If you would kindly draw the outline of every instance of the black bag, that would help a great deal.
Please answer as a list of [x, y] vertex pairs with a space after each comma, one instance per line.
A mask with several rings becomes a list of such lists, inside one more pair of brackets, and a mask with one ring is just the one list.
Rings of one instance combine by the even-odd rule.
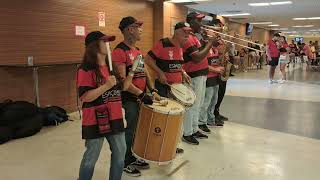
[[16, 101], [14, 102], [9, 100], [2, 103], [0, 103], [0, 144], [9, 141], [10, 139], [27, 137], [35, 134], [40, 131], [42, 127], [43, 121], [42, 115], [39, 108], [35, 105], [31, 103], [24, 101]]
[[12, 139], [13, 137], [13, 131], [12, 129], [8, 127], [4, 127], [0, 126], [0, 144], [2, 144]]
[[44, 118], [43, 119], [43, 125], [45, 126], [58, 125], [64, 122], [69, 120], [69, 116], [67, 114], [66, 110], [63, 109], [63, 108], [56, 106], [49, 106], [51, 107], [42, 108], [41, 111]]

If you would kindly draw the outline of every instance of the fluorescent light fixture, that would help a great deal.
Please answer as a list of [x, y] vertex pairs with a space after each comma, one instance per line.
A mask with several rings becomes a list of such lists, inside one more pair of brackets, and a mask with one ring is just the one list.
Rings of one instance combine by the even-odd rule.
[[259, 7], [260, 6], [270, 6], [270, 3], [248, 3], [249, 6]]
[[291, 27], [301, 28], [314, 27], [314, 25], [299, 25], [295, 26], [293, 26]]
[[320, 20], [320, 17], [309, 17], [308, 20]]
[[293, 20], [320, 20], [320, 17], [310, 17], [308, 18], [293, 18]]
[[248, 16], [252, 14], [249, 13], [241, 13], [237, 14], [221, 14], [220, 16], [228, 17], [239, 16]]
[[278, 27], [280, 25], [276, 24], [272, 24], [267, 26], [271, 27]]
[[272, 30], [278, 30], [285, 31], [289, 29], [287, 28], [272, 28]]
[[258, 3], [248, 3], [249, 6], [259, 7], [268, 6], [283, 5], [293, 4], [292, 1], [281, 1], [277, 2], [272, 2]]
[[284, 1], [280, 2], [270, 2], [270, 5], [283, 5], [292, 4], [292, 1]]
[[249, 24], [258, 25], [272, 24], [272, 22], [253, 22]]
[[307, 18], [293, 18], [293, 20], [307, 20]]

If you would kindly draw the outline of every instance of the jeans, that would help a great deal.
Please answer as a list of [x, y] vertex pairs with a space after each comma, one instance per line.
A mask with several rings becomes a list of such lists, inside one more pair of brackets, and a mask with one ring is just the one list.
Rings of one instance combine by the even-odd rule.
[[186, 110], [183, 126], [184, 126], [184, 136], [189, 136], [198, 131], [199, 118], [200, 114], [200, 109], [203, 103], [205, 95], [206, 87], [206, 81], [207, 77], [205, 76], [201, 76], [193, 78], [192, 79], [192, 88], [196, 95], [196, 98], [194, 103], [193, 106]]
[[199, 125], [205, 125], [208, 123], [212, 123], [214, 122], [214, 118], [213, 111], [218, 99], [218, 95], [219, 85], [214, 86], [206, 87], [205, 97], [204, 102], [201, 108], [199, 121]]
[[[122, 132], [117, 134], [106, 136], [106, 138], [109, 144], [111, 152], [111, 160], [110, 165], [109, 180], [121, 180], [122, 173], [124, 166], [125, 153], [126, 149], [125, 137], [124, 132]], [[103, 146], [104, 138], [102, 137], [103, 138], [91, 139], [86, 139], [85, 142], [86, 150], [83, 156], [83, 158], [81, 162], [79, 176], [79, 180], [91, 180], [94, 172], [95, 165], [99, 157], [102, 146]]]
[[139, 103], [136, 101], [123, 101], [123, 107], [125, 110], [125, 118], [127, 122], [127, 127], [125, 131], [125, 137], [127, 149], [125, 157], [125, 167], [136, 161], [136, 158], [133, 156], [132, 151], [132, 147], [134, 139], [134, 136], [138, 120], [139, 110]]
[[225, 95], [226, 89], [227, 81], [218, 80], [220, 81], [219, 84], [218, 99], [218, 100], [215, 106], [214, 114], [215, 116], [219, 116], [220, 115], [219, 110], [221, 104]]

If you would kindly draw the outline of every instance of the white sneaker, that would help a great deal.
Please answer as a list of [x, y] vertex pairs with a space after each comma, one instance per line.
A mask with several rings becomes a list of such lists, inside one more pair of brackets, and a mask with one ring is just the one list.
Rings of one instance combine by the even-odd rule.
[[278, 80], [278, 83], [281, 84], [285, 83], [285, 80]]
[[269, 84], [273, 84], [275, 82], [273, 80], [269, 80]]

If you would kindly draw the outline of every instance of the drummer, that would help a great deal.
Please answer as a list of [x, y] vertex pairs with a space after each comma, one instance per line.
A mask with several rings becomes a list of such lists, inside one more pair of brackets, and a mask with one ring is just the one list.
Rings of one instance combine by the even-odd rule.
[[[125, 110], [125, 117], [128, 125], [125, 132], [125, 135], [127, 147], [124, 171], [127, 175], [136, 177], [141, 175], [140, 169], [149, 169], [149, 164], [142, 160], [138, 159], [134, 157], [131, 151], [133, 142], [134, 134], [137, 123], [139, 111], [139, 104], [138, 100], [143, 102], [145, 104], [153, 104], [152, 98], [145, 93], [147, 83], [147, 73], [145, 68], [144, 70], [144, 66], [141, 62], [137, 68], [138, 73], [135, 73], [133, 78], [132, 83], [128, 90], [122, 92], [122, 105]], [[116, 63], [121, 77], [124, 78], [129, 75], [130, 70], [137, 56], [141, 55], [140, 49], [136, 47], [136, 42], [140, 41], [142, 32], [142, 26], [143, 22], [137, 20], [133, 17], [129, 16], [122, 19], [120, 23], [119, 28], [124, 36], [124, 40], [118, 44], [112, 53], [112, 60]]]
[[[191, 29], [189, 24], [184, 22], [180, 22], [175, 25], [174, 31], [174, 35], [170, 38], [166, 38], [160, 39], [148, 53], [148, 55], [146, 58], [145, 63], [155, 71], [157, 75], [157, 79], [155, 81], [155, 89], [157, 89], [159, 95], [163, 97], [168, 97], [170, 89], [169, 85], [177, 83], [181, 83], [186, 82], [190, 84], [192, 79], [184, 72], [182, 68], [183, 58], [183, 46], [187, 40]], [[177, 153], [181, 153], [184, 151], [178, 147]]]

